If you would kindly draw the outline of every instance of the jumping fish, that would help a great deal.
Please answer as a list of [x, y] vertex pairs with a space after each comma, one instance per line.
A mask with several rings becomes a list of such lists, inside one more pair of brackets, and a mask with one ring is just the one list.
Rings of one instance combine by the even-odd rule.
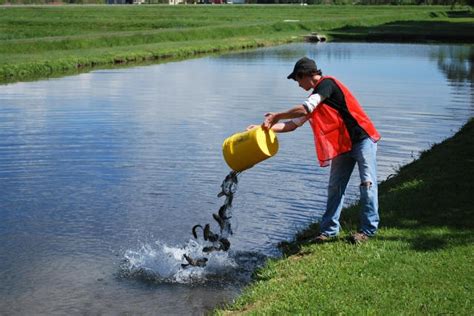
[[225, 220], [229, 219], [232, 217], [227, 217], [226, 211], [227, 211], [228, 206], [229, 205], [225, 204], [222, 206], [221, 207], [218, 212], [219, 217]]
[[210, 230], [210, 224], [206, 224], [204, 230], [204, 239], [209, 241], [214, 242], [218, 240], [219, 239], [219, 235], [214, 233]]
[[212, 246], [208, 246], [204, 247], [202, 251], [205, 253], [209, 253], [215, 251], [220, 251], [221, 249], [220, 247]]
[[184, 257], [188, 263], [186, 264], [181, 264], [182, 267], [185, 268], [189, 266], [205, 267], [208, 260], [206, 257], [194, 259], [189, 256], [185, 254], [184, 253]]
[[192, 233], [195, 239], [197, 239], [198, 238], [196, 230], [198, 228], [204, 229], [203, 228], [202, 226], [198, 224], [198, 225], [193, 226], [192, 231]]
[[[218, 212], [212, 214], [213, 217], [219, 225], [220, 230], [220, 234], [213, 233], [210, 228], [210, 224], [206, 224], [203, 228], [200, 224], [193, 226], [192, 231], [194, 238], [198, 239], [197, 229], [200, 228], [203, 232], [204, 241], [208, 241], [214, 243], [210, 246], [203, 247], [202, 251], [205, 253], [209, 253], [215, 251], [228, 251], [230, 248], [230, 241], [226, 237], [232, 233], [230, 220], [231, 216], [228, 216], [227, 212], [232, 206], [233, 196], [237, 189], [238, 177], [239, 172], [231, 171], [225, 178], [221, 185], [221, 191], [217, 196], [219, 197], [226, 196], [224, 204], [220, 207]], [[206, 267], [208, 259], [205, 257], [194, 259], [185, 254], [184, 257], [187, 262], [180, 265], [184, 268], [190, 266]]]
[[226, 251], [230, 249], [230, 244], [229, 240], [225, 238], [220, 238], [222, 239], [219, 239], [220, 244], [221, 242], [221, 250]]
[[234, 171], [231, 171], [225, 178], [222, 184], [221, 185], [221, 192], [217, 195], [218, 197], [225, 196], [223, 195], [228, 196], [236, 192], [236, 187], [234, 187], [238, 182], [238, 181], [237, 177], [238, 173]]
[[212, 252], [213, 251], [228, 251], [230, 248], [230, 243], [228, 239], [224, 238], [220, 238], [218, 241], [219, 245], [218, 246], [212, 245], [214, 246], [208, 246], [203, 248], [203, 252], [208, 253]]
[[231, 208], [232, 207], [233, 195], [233, 194], [230, 195], [226, 197], [225, 205], [227, 205], [227, 208]]
[[221, 232], [224, 229], [225, 225], [225, 220], [218, 215], [219, 214], [213, 213], [212, 215], [215, 220], [216, 220], [219, 225]]

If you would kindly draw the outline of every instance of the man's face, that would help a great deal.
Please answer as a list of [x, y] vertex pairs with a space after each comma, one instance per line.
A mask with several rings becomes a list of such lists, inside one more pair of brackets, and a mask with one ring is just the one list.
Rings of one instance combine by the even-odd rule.
[[314, 87], [313, 76], [309, 75], [298, 75], [296, 78], [296, 80], [301, 88], [307, 91], [308, 91]]

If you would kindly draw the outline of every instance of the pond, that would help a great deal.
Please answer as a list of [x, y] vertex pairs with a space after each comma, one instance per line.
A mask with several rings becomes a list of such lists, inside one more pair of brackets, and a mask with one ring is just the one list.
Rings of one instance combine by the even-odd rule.
[[[324, 44], [295, 44], [129, 69], [101, 70], [70, 77], [0, 86], [0, 314], [202, 314], [220, 304], [231, 301], [249, 280], [251, 271], [267, 256], [278, 256], [277, 243], [292, 238], [296, 232], [321, 216], [324, 206], [329, 169], [317, 166], [310, 127], [304, 126], [292, 133], [279, 135], [280, 151], [276, 156], [241, 174], [233, 208], [231, 250], [229, 254], [212, 256], [211, 272], [173, 273], [166, 283], [156, 277], [164, 272], [163, 257], [171, 259], [193, 246], [191, 228], [195, 224], [215, 223], [211, 218], [223, 201], [217, 197], [221, 182], [229, 170], [223, 159], [221, 145], [225, 138], [253, 123], [261, 123], [264, 112], [283, 110], [302, 101], [308, 94], [286, 78], [297, 59], [305, 55], [314, 58], [325, 74], [337, 77], [353, 91], [382, 134], [379, 146], [379, 181], [383, 180], [434, 144], [454, 134], [474, 113], [472, 64], [474, 49], [473, 45], [438, 45], [328, 43]], [[357, 199], [358, 180], [356, 171], [348, 190], [347, 204]]]

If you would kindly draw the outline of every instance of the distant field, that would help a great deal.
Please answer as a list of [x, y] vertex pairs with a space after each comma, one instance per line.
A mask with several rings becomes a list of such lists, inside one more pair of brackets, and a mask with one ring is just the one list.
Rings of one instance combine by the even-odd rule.
[[[433, 33], [432, 23], [445, 23], [443, 39], [458, 40], [474, 37], [474, 18], [469, 11], [459, 15], [448, 12], [449, 7], [435, 6], [302, 6], [297, 5], [263, 6], [238, 5], [218, 6], [190, 6], [56, 6], [0, 7], [0, 82], [23, 80], [94, 67], [175, 57], [185, 57], [196, 54], [269, 45], [301, 40], [301, 35], [316, 31], [342, 38], [359, 40], [374, 27], [378, 27], [378, 34], [390, 35], [403, 28], [406, 35]], [[400, 27], [393, 23], [411, 22], [425, 22], [420, 29], [405, 23]]]

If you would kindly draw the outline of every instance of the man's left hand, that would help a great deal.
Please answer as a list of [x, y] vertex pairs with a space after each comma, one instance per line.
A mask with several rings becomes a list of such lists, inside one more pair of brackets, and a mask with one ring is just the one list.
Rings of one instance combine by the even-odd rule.
[[270, 112], [265, 114], [265, 119], [262, 125], [263, 128], [265, 129], [269, 129], [275, 124], [279, 121], [278, 114], [279, 113]]

